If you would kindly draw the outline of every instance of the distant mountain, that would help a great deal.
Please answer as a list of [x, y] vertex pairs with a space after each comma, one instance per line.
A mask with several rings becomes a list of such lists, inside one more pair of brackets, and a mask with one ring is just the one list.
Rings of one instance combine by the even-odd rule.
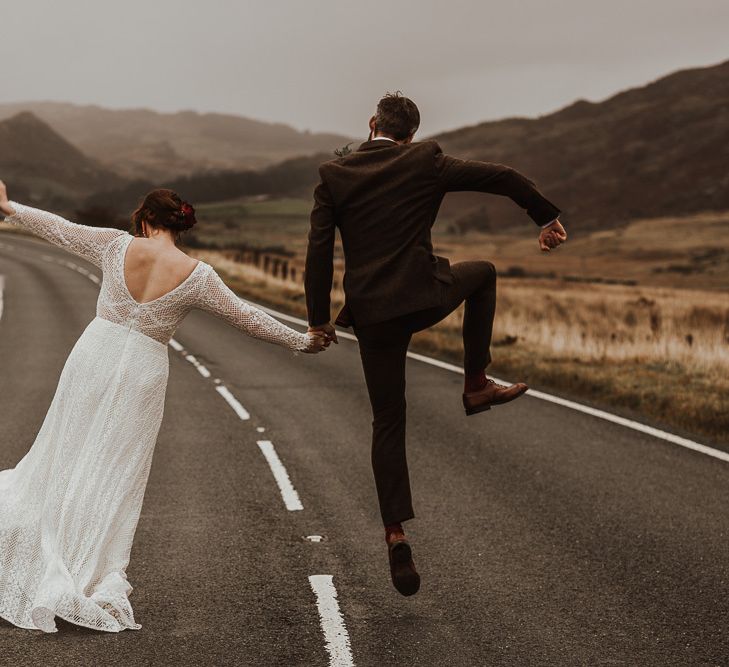
[[[458, 157], [505, 163], [516, 168], [537, 182], [541, 190], [564, 211], [563, 220], [576, 226], [574, 230], [621, 225], [637, 218], [691, 214], [703, 211], [729, 210], [729, 61], [720, 65], [677, 72], [641, 88], [632, 89], [598, 103], [580, 101], [554, 113], [535, 119], [515, 118], [481, 124], [434, 136], [446, 152]], [[286, 194], [309, 193], [318, 180], [317, 163], [333, 156], [329, 155], [302, 157], [262, 171], [259, 178], [250, 174], [239, 178], [232, 174], [208, 175], [204, 181], [192, 176], [186, 185], [200, 195], [211, 195], [223, 182], [237, 191], [235, 196], [250, 194]], [[469, 193], [447, 196], [442, 215], [454, 229], [521, 229], [526, 216], [508, 200]]]
[[0, 122], [0, 177], [7, 182], [12, 196], [45, 205], [52, 204], [63, 206], [102, 189], [109, 189], [122, 186], [123, 180], [83, 153], [30, 112], [23, 112]]
[[[628, 90], [600, 103], [579, 101], [557, 112], [536, 119], [514, 118], [464, 128], [436, 136], [444, 151], [460, 157], [506, 163], [518, 169], [537, 182], [545, 194], [565, 211], [564, 218], [575, 223], [575, 229], [603, 224], [611, 226], [636, 218], [729, 209], [729, 65], [729, 61], [716, 66], [679, 71], [643, 87]], [[514, 219], [513, 207], [472, 196], [460, 196], [449, 203], [449, 212], [464, 215], [473, 226], [481, 219], [486, 227]]]
[[[598, 103], [580, 101], [554, 113], [536, 119], [514, 118], [467, 127], [435, 136], [445, 151], [455, 156], [510, 164], [537, 182], [544, 193], [564, 211], [563, 219], [576, 230], [620, 225], [637, 218], [680, 215], [729, 209], [729, 66], [728, 62], [716, 66], [682, 71]], [[20, 173], [43, 179], [28, 182], [74, 191], [74, 187], [94, 194], [87, 202], [95, 211], [105, 207], [117, 215], [127, 212], [150, 187], [166, 185], [175, 188], [192, 201], [211, 201], [261, 194], [310, 196], [319, 163], [334, 156], [332, 150], [349, 142], [344, 136], [299, 133], [291, 128], [217, 114], [159, 114], [147, 111], [119, 111], [46, 103], [37, 107], [54, 118], [55, 126], [90, 156], [104, 155], [105, 166], [87, 157], [30, 114], [23, 114], [0, 125], [0, 178]], [[467, 193], [447, 196], [442, 216], [453, 229], [520, 229], [514, 223], [524, 224], [524, 214], [503, 198]], [[106, 164], [131, 177], [114, 180]], [[0, 105], [0, 116], [12, 107]]]
[[[641, 88], [632, 89], [598, 103], [580, 101], [554, 113], [536, 119], [514, 118], [463, 128], [434, 137], [446, 152], [458, 157], [509, 164], [537, 182], [543, 193], [564, 210], [563, 221], [574, 224], [574, 230], [618, 226], [638, 218], [685, 215], [706, 211], [729, 210], [729, 61], [720, 65], [677, 72]], [[309, 193], [318, 180], [317, 163], [334, 156], [330, 153], [301, 157], [264, 170], [199, 174], [175, 180], [171, 185], [202, 202], [248, 195]], [[456, 230], [523, 229], [525, 215], [507, 199], [470, 193], [447, 196], [440, 221]], [[130, 205], [135, 187], [130, 185], [124, 193], [110, 194], [110, 200]]]
[[121, 187], [95, 193], [84, 201], [84, 207], [98, 212], [105, 211], [107, 219], [122, 216], [135, 208], [145, 193], [156, 187], [167, 187], [179, 192], [182, 197], [196, 203], [209, 203], [249, 196], [264, 195], [275, 197], [291, 196], [309, 198], [318, 176], [318, 165], [334, 157], [332, 153], [322, 153], [292, 158], [260, 170], [235, 170], [207, 171], [156, 182], [141, 180], [130, 181]]
[[158, 180], [210, 169], [258, 169], [295, 156], [331, 151], [349, 142], [349, 138], [334, 134], [301, 132], [285, 124], [263, 122], [233, 115], [185, 111], [177, 113], [160, 113], [144, 109], [130, 110], [115, 110], [99, 107], [50, 102], [0, 104], [0, 120], [23, 111], [30, 111], [89, 156], [125, 177]]

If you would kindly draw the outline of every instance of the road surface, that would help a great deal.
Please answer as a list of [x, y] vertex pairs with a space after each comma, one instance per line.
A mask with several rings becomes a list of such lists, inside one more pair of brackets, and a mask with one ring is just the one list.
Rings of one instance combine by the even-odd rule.
[[[418, 596], [402, 599], [390, 585], [369, 460], [369, 410], [355, 342], [345, 341], [321, 356], [299, 355], [249, 338], [204, 313], [192, 313], [175, 336], [165, 414], [128, 572], [139, 631], [105, 634], [61, 623], [54, 636], [18, 629], [0, 620], [0, 665], [355, 665], [360, 666], [729, 665], [729, 463], [531, 396], [467, 420], [460, 409], [461, 376], [417, 361], [408, 362], [409, 454], [417, 519], [408, 526], [423, 584]], [[97, 268], [30, 237], [0, 233], [1, 318], [0, 323], [0, 469], [13, 467], [31, 445], [50, 402], [66, 356], [94, 313]]]

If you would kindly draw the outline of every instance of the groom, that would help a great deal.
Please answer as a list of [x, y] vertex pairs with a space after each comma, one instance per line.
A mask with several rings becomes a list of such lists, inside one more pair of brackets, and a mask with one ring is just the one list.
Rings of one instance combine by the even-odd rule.
[[405, 396], [405, 362], [412, 334], [435, 325], [465, 301], [463, 328], [465, 384], [462, 403], [468, 416], [520, 397], [528, 388], [523, 383], [502, 387], [486, 377], [496, 298], [496, 273], [492, 263], [484, 261], [459, 262], [451, 266], [446, 258], [433, 256], [430, 231], [445, 193], [456, 191], [475, 191], [508, 196], [525, 211], [540, 228], [539, 245], [545, 252], [567, 240], [565, 230], [557, 219], [560, 211], [539, 192], [531, 181], [505, 165], [457, 159], [443, 154], [435, 141], [412, 143], [421, 118], [414, 102], [397, 93], [382, 97], [370, 122], [370, 137], [357, 150], [320, 166], [321, 182], [315, 190], [306, 262], [305, 285], [310, 331], [324, 332], [329, 341], [338, 342], [330, 314], [335, 228], [340, 230], [345, 259], [344, 287], [346, 302], [335, 324], [354, 327], [373, 413], [372, 463], [388, 549], [392, 582], [401, 595], [413, 595], [421, 583], [401, 523], [414, 517], [405, 450], [406, 401]]

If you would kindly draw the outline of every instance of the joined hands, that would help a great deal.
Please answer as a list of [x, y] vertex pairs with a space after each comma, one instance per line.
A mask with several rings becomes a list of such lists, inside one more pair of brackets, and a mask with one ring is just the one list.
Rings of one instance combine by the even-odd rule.
[[315, 354], [323, 351], [328, 348], [331, 342], [338, 344], [335, 328], [329, 323], [308, 328], [307, 333], [310, 339], [308, 348], [304, 352]]
[[335, 328], [330, 322], [322, 325], [313, 326], [309, 326], [307, 332], [313, 342], [314, 349], [307, 350], [307, 352], [314, 353], [320, 352], [329, 347], [332, 342], [338, 345], [338, 341]]

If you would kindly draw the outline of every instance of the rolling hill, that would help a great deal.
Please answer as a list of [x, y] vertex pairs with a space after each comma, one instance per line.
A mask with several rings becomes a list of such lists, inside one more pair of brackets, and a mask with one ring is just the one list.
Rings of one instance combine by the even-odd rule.
[[29, 110], [89, 156], [126, 178], [154, 180], [166, 179], [208, 169], [223, 170], [258, 169], [295, 156], [331, 151], [352, 140], [336, 134], [301, 132], [287, 125], [263, 122], [233, 115], [184, 111], [177, 113], [160, 113], [144, 109], [120, 110], [53, 102], [0, 104], [0, 120]]
[[0, 122], [0, 178], [8, 182], [12, 196], [45, 205], [65, 206], [100, 190], [121, 187], [124, 181], [94, 160], [88, 157], [30, 112], [22, 112]]
[[[599, 103], [579, 101], [557, 112], [534, 119], [515, 118], [483, 123], [435, 136], [445, 151], [460, 157], [506, 163], [520, 170], [537, 182], [546, 195], [564, 210], [564, 219], [582, 227], [613, 226], [641, 217], [671, 216], [729, 209], [729, 65], [728, 61], [716, 66], [679, 71], [645, 86], [625, 91]], [[493, 225], [514, 218], [514, 209], [497, 201], [478, 199], [472, 195], [461, 195], [448, 203], [449, 211], [461, 214], [470, 210], [469, 219], [473, 224]]]
[[[515, 118], [483, 123], [434, 136], [446, 152], [456, 156], [510, 164], [537, 182], [544, 193], [563, 209], [565, 222], [585, 230], [607, 227], [621, 227], [636, 219], [690, 215], [704, 212], [729, 210], [729, 61], [719, 65], [676, 72], [645, 86], [625, 91], [601, 102], [578, 101], [557, 112], [533, 119]], [[317, 165], [327, 155], [315, 155], [287, 161], [259, 172], [259, 178], [244, 173], [238, 180], [233, 174], [207, 175], [207, 186], [194, 188], [209, 202], [208, 187], [214, 188], [216, 177], [239, 185], [234, 196], [263, 194], [296, 196], [305, 192], [307, 199], [318, 178]], [[510, 230], [523, 228], [524, 214], [506, 199], [468, 193], [447, 196], [442, 215], [452, 229]], [[194, 176], [187, 182], [194, 187]]]

